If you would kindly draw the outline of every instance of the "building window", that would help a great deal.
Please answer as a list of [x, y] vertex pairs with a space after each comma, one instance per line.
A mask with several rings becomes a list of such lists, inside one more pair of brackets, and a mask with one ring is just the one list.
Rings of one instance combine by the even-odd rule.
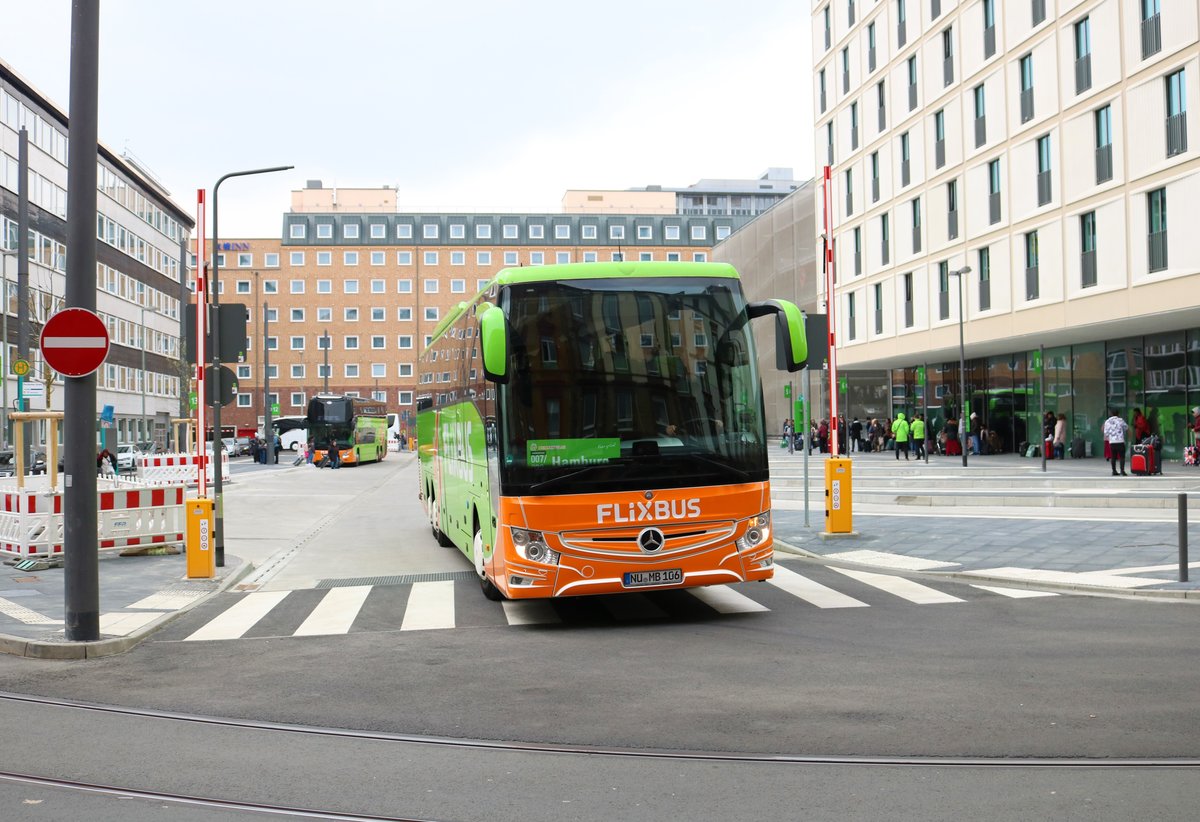
[[979, 311], [985, 311], [990, 310], [990, 247], [979, 248], [977, 259], [978, 265]]
[[952, 28], [947, 28], [942, 33], [943, 66], [944, 86], [948, 86], [952, 84], [954, 80], [953, 59], [953, 35]]
[[450, 282], [451, 293], [456, 293], [461, 294], [466, 292], [466, 281], [463, 279], [452, 279]]
[[984, 56], [986, 60], [995, 54], [996, 48], [995, 25], [995, 0], [984, 0], [983, 5], [984, 47]]
[[853, 250], [854, 276], [861, 276], [862, 272], [862, 242], [861, 227], [855, 227], [853, 230]]
[[1161, 50], [1161, 33], [1160, 0], [1140, 0], [1141, 10], [1141, 34], [1142, 60], [1147, 59]]
[[1186, 89], [1184, 68], [1166, 76], [1166, 102], [1167, 118], [1166, 123], [1167, 157], [1174, 156], [1187, 151]]
[[381, 306], [373, 306], [370, 308], [371, 320], [373, 322], [381, 322], [386, 320], [386, 308]]
[[317, 322], [330, 322], [332, 319], [332, 307], [317, 307]]
[[1080, 94], [1092, 87], [1091, 68], [1090, 18], [1085, 17], [1074, 25], [1075, 59], [1075, 84], [1076, 94]]
[[878, 131], [883, 132], [886, 128], [886, 95], [884, 81], [880, 81], [876, 86], [877, 92], [878, 126]]
[[397, 251], [397, 265], [402, 266], [411, 266], [413, 262], [412, 251]]
[[477, 265], [482, 266], [491, 266], [491, 251], [477, 251]]
[[355, 363], [350, 363], [344, 365], [344, 376], [347, 378], [357, 378], [359, 375], [359, 365]]
[[945, 130], [945, 114], [944, 109], [936, 111], [934, 115], [935, 137], [935, 166], [940, 169], [945, 165], [946, 159]]
[[852, 102], [849, 110], [850, 114], [851, 150], [857, 150], [859, 141], [858, 136], [859, 132], [858, 123], [858, 106], [857, 102]]
[[853, 292], [847, 293], [847, 331], [848, 339], [852, 341], [856, 339], [856, 328], [857, 322], [856, 318], [855, 301], [856, 294]]
[[438, 265], [439, 252], [435, 251], [425, 251], [423, 254], [423, 263], [426, 265]]
[[913, 275], [911, 272], [903, 275], [904, 301], [904, 316], [905, 328], [912, 328], [915, 322], [914, 289]]
[[996, 159], [988, 162], [989, 206], [989, 224], [995, 224], [1000, 221], [1001, 213], [1001, 205], [1000, 201], [1001, 191], [1000, 160]]
[[1167, 222], [1167, 204], [1165, 187], [1150, 192], [1147, 196], [1148, 207], [1149, 249], [1149, 271], [1154, 272], [1164, 270], [1168, 267]]
[[570, 224], [560, 223], [555, 225], [555, 239], [564, 240], [570, 239], [571, 235]]
[[1038, 205], [1042, 206], [1050, 203], [1052, 198], [1051, 169], [1051, 156], [1050, 135], [1044, 135], [1036, 140], [1037, 156], [1037, 166], [1038, 170], [1037, 179]]
[[1085, 288], [1096, 285], [1097, 281], [1096, 240], [1096, 216], [1093, 210], [1080, 216], [1081, 264], [1081, 286]]
[[344, 265], [349, 266], [358, 266], [359, 255], [357, 251], [344, 251]]
[[947, 202], [948, 240], [955, 240], [958, 236], [958, 213], [957, 190], [957, 180], [952, 180], [947, 183], [946, 191], [947, 197]]
[[426, 307], [424, 310], [424, 319], [427, 321], [437, 321], [439, 318], [439, 309], [436, 307]]
[[345, 279], [343, 285], [343, 290], [345, 294], [355, 294], [359, 293], [359, 283], [357, 279]]
[[921, 210], [920, 197], [916, 197], [911, 202], [911, 208], [913, 232], [912, 237], [912, 254], [918, 254], [921, 250]]
[[465, 239], [465, 225], [461, 224], [450, 224], [450, 239]]
[[238, 393], [237, 398], [237, 406], [247, 408], [251, 407], [251, 395], [248, 393]]
[[872, 202], [878, 202], [880, 198], [880, 177], [879, 154], [877, 150], [870, 155], [871, 178], [872, 194]]
[[544, 252], [540, 251], [532, 251], [530, 254], [530, 265], [539, 266], [544, 264]]
[[332, 265], [332, 252], [328, 251], [317, 251], [317, 265], [327, 267]]
[[906, 43], [906, 0], [896, 0], [897, 14], [897, 41], [898, 47], [902, 48]]
[[1019, 59], [1020, 103], [1021, 122], [1026, 123], [1034, 118], [1033, 77], [1032, 54], [1027, 54]]
[[702, 241], [707, 239], [707, 231], [706, 226], [701, 225], [697, 226], [692, 226], [690, 229], [690, 236], [693, 241]]
[[423, 239], [437, 239], [439, 236], [439, 225], [435, 223], [427, 223], [422, 226]]
[[371, 239], [386, 239], [386, 224], [382, 223], [372, 223], [369, 227], [369, 234]]
[[353, 223], [347, 223], [343, 225], [343, 239], [358, 239], [359, 237], [360, 225]]
[[397, 321], [403, 322], [412, 320], [412, 307], [397, 307]]
[[901, 183], [902, 187], [909, 185], [911, 180], [911, 148], [909, 131], [900, 135], [901, 179]]
[[882, 284], [877, 283], [873, 285], [875, 310], [874, 313], [874, 320], [875, 334], [880, 336], [883, 332], [883, 291]]
[[1032, 26], [1036, 27], [1046, 19], [1046, 9], [1045, 0], [1032, 0], [1031, 11]]
[[1038, 232], [1033, 231], [1024, 234], [1025, 252], [1025, 269], [1026, 301], [1032, 301], [1038, 299], [1040, 294], [1039, 269]]
[[597, 239], [598, 233], [598, 227], [593, 224], [586, 224], [581, 226], [581, 238], [585, 240], [593, 240]]
[[867, 27], [868, 55], [868, 68], [869, 72], [874, 72], [877, 66], [877, 46], [876, 25], [873, 20]]
[[344, 321], [349, 322], [357, 322], [359, 319], [359, 309], [356, 307], [344, 307]]
[[324, 279], [319, 279], [317, 282], [317, 294], [328, 294], [332, 293], [332, 280]]
[[908, 89], [909, 107], [909, 111], [916, 110], [918, 101], [918, 89], [917, 58], [915, 54], [907, 60]]
[[938, 288], [939, 310], [939, 319], [943, 321], [949, 319], [949, 266], [948, 261], [943, 261], [938, 263]]
[[406, 240], [411, 240], [413, 236], [413, 226], [409, 223], [399, 223], [396, 227], [396, 235], [397, 239]]
[[428, 278], [423, 280], [423, 292], [427, 294], [435, 294], [439, 292], [439, 283], [438, 279]]
[[384, 349], [386, 346], [386, 337], [382, 335], [373, 335], [371, 338], [371, 349]]
[[881, 263], [888, 266], [890, 257], [890, 234], [889, 215], [885, 213], [880, 216], [881, 236]]
[[528, 237], [531, 239], [544, 239], [545, 234], [544, 229], [544, 225], [538, 224], [532, 224], [527, 227], [528, 233]]
[[293, 251], [289, 253], [290, 266], [303, 266], [305, 263], [305, 254], [301, 251]]
[[413, 281], [410, 279], [397, 279], [397, 293], [402, 294], [410, 294], [413, 290]]
[[519, 264], [518, 256], [518, 252], [514, 251], [504, 251], [504, 265], [509, 266], [514, 266]]
[[844, 175], [845, 180], [846, 216], [853, 214], [853, 190], [852, 169], [847, 169]]
[[625, 227], [622, 225], [609, 225], [609, 240], [624, 240], [625, 236]]
[[818, 71], [818, 87], [819, 109], [820, 113], [824, 113], [827, 108], [826, 75], [824, 67]]
[[847, 47], [842, 49], [841, 53], [841, 57], [843, 85], [843, 94], [848, 94], [850, 87], [850, 61]]
[[317, 225], [317, 239], [332, 239], [333, 235], [333, 225], [328, 223], [321, 223]]
[[1111, 129], [1111, 106], [1107, 105], [1095, 111], [1096, 173], [1096, 180], [1097, 184], [1109, 181], [1113, 176]]
[[451, 251], [451, 255], [450, 262], [452, 266], [460, 266], [465, 265], [465, 251]]
[[305, 403], [305, 394], [302, 392], [290, 392], [290, 403], [292, 407], [304, 407]]
[[975, 147], [978, 148], [983, 146], [986, 142], [986, 106], [985, 87], [983, 83], [974, 88], [973, 92], [974, 104], [974, 111]]
[[305, 308], [292, 308], [290, 311], [290, 320], [293, 322], [303, 322], [305, 319]]
[[357, 350], [359, 346], [359, 339], [357, 335], [344, 336], [344, 346], [345, 350]]
[[301, 379], [305, 377], [305, 364], [292, 364], [290, 367], [290, 374], [293, 379]]
[[413, 337], [410, 335], [398, 335], [397, 340], [398, 349], [403, 350], [408, 350], [413, 348]]
[[824, 36], [824, 47], [827, 51], [831, 46], [831, 18], [830, 20], [831, 11], [828, 4], [823, 10]]
[[306, 239], [306, 224], [292, 223], [289, 227], [289, 235], [291, 239]]
[[235, 293], [240, 294], [251, 294], [251, 283], [247, 280], [237, 280], [235, 287]]
[[301, 351], [305, 349], [305, 338], [302, 336], [292, 336], [290, 339], [290, 350]]
[[489, 224], [484, 224], [480, 223], [475, 225], [475, 235], [477, 239], [490, 239], [492, 236], [492, 226]]
[[241, 268], [248, 268], [253, 266], [253, 255], [248, 253], [239, 253], [237, 256], [237, 266]]

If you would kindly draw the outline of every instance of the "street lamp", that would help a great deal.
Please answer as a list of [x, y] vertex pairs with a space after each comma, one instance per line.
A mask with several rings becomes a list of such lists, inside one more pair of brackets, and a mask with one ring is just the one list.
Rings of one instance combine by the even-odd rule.
[[0, 346], [0, 365], [4, 369], [0, 379], [3, 384], [3, 405], [0, 409], [0, 441], [6, 449], [8, 446], [8, 415], [9, 411], [8, 390], [8, 374], [12, 373], [11, 363], [8, 362], [8, 325], [9, 303], [7, 270], [9, 257], [16, 259], [17, 250], [0, 249], [0, 275], [3, 285], [3, 302], [2, 337], [3, 342]]
[[968, 422], [965, 368], [964, 322], [963, 299], [963, 277], [973, 271], [969, 265], [949, 272], [949, 276], [957, 277], [958, 281], [959, 310], [958, 315], [960, 351], [960, 408], [959, 433], [961, 442], [962, 458], [962, 463], [965, 468], [968, 464], [967, 427]]
[[[221, 183], [230, 178], [289, 170], [295, 166], [278, 166], [227, 173], [218, 179], [213, 189], [213, 210], [212, 251], [210, 277], [211, 302], [216, 325], [211, 334], [212, 344], [211, 359], [213, 378], [216, 383], [212, 390], [213, 427], [212, 450], [214, 458], [221, 453], [221, 423], [220, 378], [221, 371], [219, 293], [219, 264], [218, 196]], [[213, 537], [215, 565], [219, 567], [224, 567], [223, 486], [221, 463], [217, 460], [214, 472], [214, 499], [215, 519]], [[198, 432], [201, 438], [205, 432]]]

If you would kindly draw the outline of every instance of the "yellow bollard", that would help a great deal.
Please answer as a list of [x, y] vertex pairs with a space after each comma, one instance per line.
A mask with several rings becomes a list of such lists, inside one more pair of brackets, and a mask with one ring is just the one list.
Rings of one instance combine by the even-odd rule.
[[849, 534], [852, 530], [852, 493], [851, 460], [843, 458], [830, 458], [826, 460], [825, 483], [826, 507], [826, 533], [832, 534], [839, 533]]
[[212, 542], [213, 528], [213, 500], [206, 498], [185, 500], [187, 525], [186, 540], [186, 576], [190, 579], [212, 578], [215, 574], [215, 553]]

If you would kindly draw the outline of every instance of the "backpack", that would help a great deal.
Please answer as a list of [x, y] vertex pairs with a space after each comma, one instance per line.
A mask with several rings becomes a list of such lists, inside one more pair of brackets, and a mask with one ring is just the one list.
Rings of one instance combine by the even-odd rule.
[[1025, 457], [1030, 458], [1034, 457], [1039, 455], [1038, 447], [1035, 445], [1029, 445], [1025, 453]]

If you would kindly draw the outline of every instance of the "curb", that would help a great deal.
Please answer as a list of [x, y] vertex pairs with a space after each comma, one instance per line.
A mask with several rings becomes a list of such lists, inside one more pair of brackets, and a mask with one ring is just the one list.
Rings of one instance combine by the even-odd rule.
[[26, 639], [0, 633], [0, 653], [40, 660], [72, 660], [93, 659], [125, 653], [133, 648], [148, 636], [170, 623], [183, 614], [223, 592], [239, 582], [254, 569], [251, 563], [243, 562], [241, 567], [224, 579], [217, 588], [182, 608], [165, 615], [126, 636], [87, 642], [50, 642]]
[[1200, 601], [1200, 590], [1153, 590], [1118, 588], [1082, 583], [1065, 583], [1035, 580], [1020, 580], [1007, 577], [960, 571], [915, 571], [835, 559], [791, 545], [776, 538], [774, 544], [776, 550], [807, 559], [817, 560], [825, 564], [844, 567], [868, 569], [906, 577], [916, 577], [931, 580], [950, 580], [1022, 589], [1072, 593], [1103, 594], [1125, 598], [1162, 599], [1174, 599]]

